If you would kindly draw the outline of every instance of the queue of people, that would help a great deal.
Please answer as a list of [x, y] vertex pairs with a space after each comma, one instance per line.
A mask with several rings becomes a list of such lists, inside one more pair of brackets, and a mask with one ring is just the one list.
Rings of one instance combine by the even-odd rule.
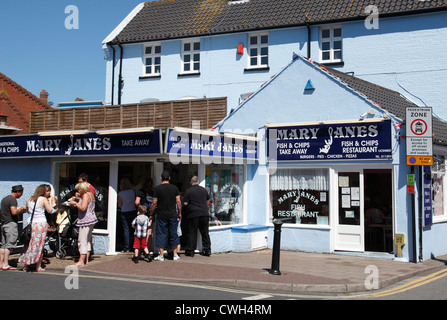
[[[206, 189], [199, 185], [197, 176], [192, 177], [190, 184], [182, 199], [179, 189], [169, 182], [171, 178], [168, 171], [163, 171], [160, 178], [161, 184], [152, 189], [152, 182], [145, 192], [133, 188], [128, 178], [123, 178], [120, 183], [120, 191], [118, 195], [118, 205], [120, 209], [121, 221], [123, 225], [124, 251], [129, 251], [132, 247], [134, 252], [132, 261], [138, 263], [142, 252], [146, 261], [164, 261], [165, 250], [171, 249], [173, 253], [173, 260], [179, 260], [181, 228], [181, 222], [187, 228], [186, 239], [185, 255], [193, 257], [196, 250], [197, 234], [198, 230], [202, 237], [202, 250], [200, 254], [206, 256], [211, 256], [211, 243], [209, 235], [209, 211], [210, 197]], [[22, 227], [31, 224], [31, 239], [24, 245], [18, 261], [25, 264], [24, 271], [28, 271], [34, 265], [37, 272], [45, 271], [42, 265], [43, 255], [49, 220], [52, 214], [56, 214], [58, 199], [53, 195], [50, 184], [42, 184], [37, 187], [32, 196], [28, 198], [25, 205], [18, 207], [18, 199], [22, 197], [24, 189], [21, 185], [13, 186], [9, 195], [3, 198], [1, 202], [0, 223], [1, 236], [0, 251], [0, 270], [14, 270], [18, 269], [9, 264], [9, 257], [11, 249], [15, 248], [19, 239], [19, 231], [18, 224], [20, 215], [27, 212], [29, 216]], [[80, 256], [75, 266], [82, 266], [88, 263], [93, 249], [92, 242], [93, 229], [98, 220], [95, 213], [96, 192], [94, 187], [88, 181], [88, 176], [83, 172], [79, 177], [76, 186], [76, 196], [68, 201], [70, 207], [78, 210], [78, 217], [76, 225], [79, 229], [78, 238], [78, 247]], [[158, 254], [153, 260], [148, 249], [152, 247], [153, 234], [155, 233], [155, 245], [158, 249]]]

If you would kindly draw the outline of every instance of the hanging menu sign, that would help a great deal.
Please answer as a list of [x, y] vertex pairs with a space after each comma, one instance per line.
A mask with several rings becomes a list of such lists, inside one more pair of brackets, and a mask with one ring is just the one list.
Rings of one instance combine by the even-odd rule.
[[380, 121], [361, 121], [350, 123], [334, 123], [293, 125], [289, 126], [272, 126], [267, 128], [267, 136], [268, 142], [267, 155], [269, 161], [304, 161], [327, 160], [392, 160], [391, 120], [382, 120]]

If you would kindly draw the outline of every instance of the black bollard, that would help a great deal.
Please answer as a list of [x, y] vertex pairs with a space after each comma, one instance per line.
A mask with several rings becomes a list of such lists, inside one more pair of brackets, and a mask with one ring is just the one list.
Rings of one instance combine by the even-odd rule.
[[279, 269], [280, 261], [280, 248], [281, 232], [281, 228], [283, 223], [282, 221], [278, 219], [274, 219], [273, 221], [274, 227], [274, 233], [273, 248], [272, 261], [272, 265], [270, 270], [269, 273], [275, 275], [281, 275], [281, 273]]

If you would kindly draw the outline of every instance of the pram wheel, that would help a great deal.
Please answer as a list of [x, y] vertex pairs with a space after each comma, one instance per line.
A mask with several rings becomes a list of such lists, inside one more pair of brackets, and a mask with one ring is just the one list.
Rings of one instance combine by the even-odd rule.
[[64, 248], [60, 248], [56, 253], [56, 258], [61, 259], [62, 259], [66, 256], [66, 252]]

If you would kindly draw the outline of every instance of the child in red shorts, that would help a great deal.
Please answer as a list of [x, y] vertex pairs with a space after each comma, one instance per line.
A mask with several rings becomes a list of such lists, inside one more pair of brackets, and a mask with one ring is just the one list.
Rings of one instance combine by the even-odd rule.
[[152, 257], [149, 256], [149, 252], [147, 246], [147, 232], [151, 225], [150, 219], [145, 215], [147, 212], [147, 206], [141, 205], [138, 209], [138, 215], [132, 222], [132, 227], [135, 228], [134, 239], [134, 255], [132, 259], [134, 263], [138, 263], [140, 255], [141, 254], [140, 249], [143, 249], [144, 255], [148, 262], [152, 261]]

